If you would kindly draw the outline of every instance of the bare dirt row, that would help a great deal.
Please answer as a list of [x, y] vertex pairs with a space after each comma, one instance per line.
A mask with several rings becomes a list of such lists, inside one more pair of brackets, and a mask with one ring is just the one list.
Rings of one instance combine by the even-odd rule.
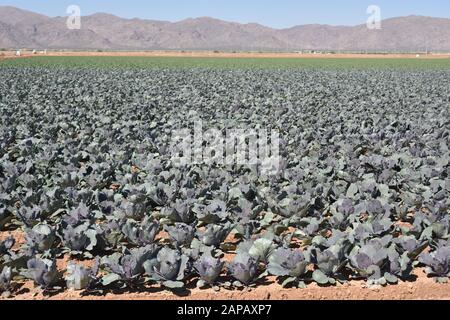
[[[69, 57], [76, 56], [131, 57], [182, 57], [205, 58], [211, 57], [222, 58], [345, 58], [349, 59], [386, 58], [396, 58], [415, 59], [419, 58], [424, 59], [450, 59], [450, 54], [373, 54], [359, 54], [337, 53], [333, 54], [321, 53], [278, 53], [256, 52], [224, 52], [202, 51], [107, 51], [103, 52], [89, 51], [48, 51], [46, 54], [38, 52], [34, 54], [30, 51], [22, 51], [20, 57], [43, 56], [65, 56]], [[5, 51], [0, 54], [0, 58], [8, 58], [17, 57], [15, 51]]]

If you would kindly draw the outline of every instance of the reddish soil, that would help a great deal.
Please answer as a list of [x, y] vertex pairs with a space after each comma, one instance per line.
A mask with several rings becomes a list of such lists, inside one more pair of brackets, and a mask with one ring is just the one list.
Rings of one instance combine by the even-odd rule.
[[15, 239], [15, 243], [13, 247], [13, 250], [18, 250], [25, 242], [25, 235], [23, 231], [19, 229], [15, 229], [17, 230], [0, 232], [0, 241], [4, 241], [7, 238], [11, 236]]
[[[246, 52], [235, 52], [237, 53], [227, 52], [197, 51], [142, 51], [120, 52], [107, 51], [105, 52], [90, 52], [54, 51], [49, 51], [45, 56], [115, 56], [124, 57], [128, 56], [143, 57], [196, 57], [200, 58], [211, 57], [234, 58], [410, 58], [415, 59], [417, 58], [416, 54], [325, 54], [312, 54], [290, 53], [268, 53]], [[419, 58], [430, 59], [450, 59], [450, 53], [448, 54], [421, 54]], [[21, 57], [41, 56], [44, 54], [37, 52], [39, 53], [34, 54], [30, 51], [23, 51]], [[0, 58], [15, 58], [15, 52], [9, 51], [5, 51]]]

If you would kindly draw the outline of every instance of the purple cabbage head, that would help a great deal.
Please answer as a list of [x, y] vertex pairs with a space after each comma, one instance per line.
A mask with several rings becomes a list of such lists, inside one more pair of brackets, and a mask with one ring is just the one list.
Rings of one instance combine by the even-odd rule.
[[258, 271], [258, 261], [247, 253], [240, 253], [234, 257], [233, 261], [229, 264], [229, 270], [232, 276], [239, 281], [245, 285], [251, 284], [255, 279], [257, 275]]
[[224, 264], [221, 260], [213, 257], [209, 254], [204, 254], [200, 259], [195, 262], [194, 266], [200, 276], [202, 280], [209, 284], [213, 284], [219, 276], [223, 268]]

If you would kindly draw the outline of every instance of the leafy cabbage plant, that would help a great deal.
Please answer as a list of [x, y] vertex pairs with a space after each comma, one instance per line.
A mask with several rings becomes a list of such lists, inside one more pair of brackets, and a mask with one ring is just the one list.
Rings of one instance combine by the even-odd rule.
[[47, 224], [37, 224], [31, 229], [26, 229], [26, 246], [30, 254], [43, 253], [51, 249], [56, 240], [56, 233], [53, 227], [52, 227]]
[[205, 231], [202, 231], [198, 232], [198, 234], [201, 240], [204, 245], [209, 246], [217, 247], [223, 242], [230, 232], [232, 228], [232, 224], [229, 222], [225, 223], [227, 224], [222, 225], [214, 224], [210, 224], [207, 226]]
[[12, 272], [12, 270], [10, 267], [6, 266], [4, 267], [3, 267], [1, 272], [0, 273], [0, 293], [6, 293], [7, 296], [11, 289]]
[[127, 219], [125, 223], [122, 228], [122, 231], [127, 240], [131, 243], [137, 246], [145, 246], [154, 243], [160, 228], [159, 222], [154, 220], [150, 217], [146, 217], [141, 223], [131, 219]]
[[[265, 237], [256, 240], [252, 242], [252, 241], [248, 242], [248, 252], [251, 256], [257, 260], [267, 264], [274, 251], [276, 246], [272, 239], [270, 239], [274, 237]], [[245, 246], [242, 248], [238, 248], [238, 251], [242, 251], [246, 249]]]
[[300, 250], [295, 250], [287, 248], [277, 248], [274, 252], [269, 258], [268, 271], [271, 274], [283, 279], [282, 284], [283, 287], [287, 287], [289, 285], [295, 284], [299, 287], [304, 287], [305, 285], [302, 279], [306, 275], [308, 263], [305, 258], [304, 253]]
[[139, 283], [140, 277], [144, 271], [144, 263], [148, 260], [153, 258], [158, 252], [158, 247], [155, 245], [147, 245], [147, 246], [129, 250], [130, 249], [125, 249], [123, 253], [115, 253], [110, 256], [103, 258], [101, 262], [110, 272], [102, 277], [102, 283], [105, 287], [118, 281], [124, 285], [128, 285], [132, 286]]
[[195, 229], [194, 227], [187, 224], [181, 223], [175, 223], [175, 225], [173, 226], [166, 226], [165, 229], [168, 233], [172, 242], [177, 248], [184, 247], [189, 247], [194, 238], [195, 234]]
[[88, 258], [92, 258], [93, 257], [90, 253], [94, 248], [97, 244], [97, 237], [98, 231], [96, 226], [92, 225], [88, 222], [84, 223], [74, 227], [72, 225], [68, 225], [61, 230], [61, 235], [60, 237], [63, 244], [69, 252], [73, 255], [83, 255]]
[[349, 255], [350, 264], [356, 271], [359, 275], [368, 279], [369, 284], [378, 284], [382, 285], [386, 284], [386, 280], [384, 278], [384, 271], [386, 264], [388, 256], [388, 251], [380, 242], [376, 241], [372, 241], [367, 244], [360, 247], [356, 246]]
[[150, 279], [160, 283], [164, 286], [171, 289], [176, 289], [183, 288], [185, 284], [184, 283], [185, 278], [189, 269], [189, 258], [185, 255], [176, 250], [165, 247], [160, 250], [155, 258], [146, 261], [143, 266], [147, 275], [150, 276]]
[[14, 237], [10, 236], [4, 240], [0, 242], [0, 258], [11, 250], [15, 243], [15, 241]]
[[204, 254], [194, 263], [194, 267], [200, 277], [199, 283], [198, 281], [197, 286], [200, 287], [204, 287], [206, 284], [212, 286], [216, 281], [223, 269], [225, 263], [218, 258], [214, 258], [211, 254]]
[[58, 271], [55, 260], [34, 258], [27, 261], [27, 269], [22, 272], [22, 276], [23, 275], [28, 278], [33, 280], [35, 284], [44, 289], [47, 289], [55, 286], [61, 282], [62, 276], [62, 272]]
[[234, 283], [237, 286], [243, 286], [241, 285], [247, 286], [251, 284], [257, 279], [259, 263], [257, 259], [246, 253], [240, 253], [235, 256], [231, 262], [228, 267], [230, 274], [238, 281]]
[[70, 263], [67, 267], [67, 274], [65, 278], [66, 282], [68, 288], [71, 288], [75, 290], [83, 290], [88, 289], [93, 286], [97, 284], [98, 280], [97, 274], [99, 269], [99, 259], [96, 259], [94, 265], [90, 268], [78, 264]]
[[308, 253], [309, 261], [315, 265], [316, 267], [312, 275], [313, 280], [322, 285], [330, 284], [332, 285], [336, 284], [336, 280], [341, 282], [346, 281], [341, 272], [346, 266], [348, 262], [346, 255], [347, 246], [338, 243], [328, 248], [323, 250], [318, 248], [311, 248]]
[[429, 253], [424, 253], [419, 257], [419, 261], [426, 266], [426, 273], [430, 276], [434, 277], [437, 282], [442, 283], [447, 283], [450, 276], [450, 246], [439, 247], [439, 248], [433, 252]]

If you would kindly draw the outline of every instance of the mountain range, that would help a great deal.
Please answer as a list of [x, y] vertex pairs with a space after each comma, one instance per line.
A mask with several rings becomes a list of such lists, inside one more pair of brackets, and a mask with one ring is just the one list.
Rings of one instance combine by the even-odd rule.
[[450, 51], [450, 19], [419, 16], [400, 17], [383, 20], [381, 30], [369, 30], [365, 24], [354, 26], [335, 26], [314, 24], [297, 26], [285, 29], [275, 29], [255, 23], [245, 24], [220, 20], [208, 17], [191, 18], [177, 22], [137, 19], [127, 19], [104, 13], [99, 13], [81, 17], [81, 30], [69, 30], [66, 25], [67, 17], [51, 17], [9, 6], [0, 6], [0, 48], [16, 48], [90, 50], [94, 49], [115, 50], [234, 50], [284, 51], [303, 50], [366, 51], [412, 52], [421, 51]]

